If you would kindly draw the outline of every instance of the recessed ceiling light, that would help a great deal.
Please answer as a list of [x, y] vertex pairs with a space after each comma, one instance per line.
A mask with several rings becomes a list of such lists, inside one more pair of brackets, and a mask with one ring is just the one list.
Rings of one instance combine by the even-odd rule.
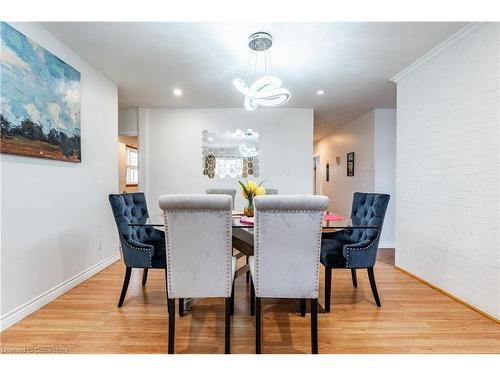
[[319, 90], [315, 93], [317, 93], [317, 95], [323, 95], [324, 94], [324, 90]]
[[181, 89], [176, 88], [173, 90], [173, 94], [176, 96], [181, 96], [183, 92], [182, 91]]

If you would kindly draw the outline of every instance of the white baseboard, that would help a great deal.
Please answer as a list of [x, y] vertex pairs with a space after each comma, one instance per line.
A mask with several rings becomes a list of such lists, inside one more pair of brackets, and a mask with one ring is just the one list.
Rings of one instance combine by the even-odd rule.
[[55, 299], [89, 278], [93, 276], [115, 262], [120, 259], [120, 253], [116, 253], [93, 266], [85, 270], [60, 284], [36, 297], [30, 301], [7, 313], [0, 317], [0, 333], [8, 328]]
[[387, 242], [383, 243], [379, 243], [378, 248], [390, 248], [394, 249], [395, 247], [395, 243], [391, 242]]

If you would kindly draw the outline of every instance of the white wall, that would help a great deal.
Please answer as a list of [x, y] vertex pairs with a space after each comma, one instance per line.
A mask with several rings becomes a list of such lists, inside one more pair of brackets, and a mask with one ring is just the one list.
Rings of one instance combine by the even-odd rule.
[[119, 109], [118, 114], [118, 134], [125, 136], [137, 136], [138, 132], [138, 110], [135, 108], [131, 108], [129, 109]]
[[388, 247], [394, 247], [395, 239], [395, 225], [396, 175], [396, 109], [376, 109], [375, 114], [374, 143], [374, 191], [386, 193], [391, 196], [387, 209], [383, 230], [380, 241], [383, 246]]
[[[377, 109], [367, 113], [355, 120], [338, 129], [332, 134], [316, 142], [314, 146], [314, 153], [320, 155], [321, 169], [322, 193], [330, 198], [329, 210], [345, 216], [350, 216], [351, 212], [353, 193], [357, 191], [386, 193], [392, 195], [386, 215], [380, 242], [380, 247], [394, 247], [394, 210], [395, 188], [396, 122], [395, 109]], [[346, 172], [347, 164], [347, 155], [350, 151], [355, 153], [355, 167], [354, 176], [349, 177]], [[327, 161], [330, 166], [330, 181], [326, 182], [325, 170]], [[340, 165], [335, 164], [337, 155], [342, 159]]]
[[[332, 134], [320, 140], [315, 143], [314, 153], [320, 155], [322, 179], [322, 193], [330, 198], [329, 209], [334, 212], [349, 217], [351, 213], [353, 193], [357, 191], [370, 192], [374, 190], [374, 130], [375, 112], [371, 111], [340, 128]], [[347, 164], [347, 155], [350, 151], [355, 153], [355, 167], [354, 176], [349, 177], [346, 172]], [[326, 182], [325, 170], [327, 162], [329, 162], [330, 176], [329, 182]], [[337, 155], [342, 159], [340, 165], [335, 164]]]
[[[10, 23], [18, 30], [81, 72], [81, 132], [82, 162], [78, 164], [1, 154], [1, 329], [6, 328], [76, 284], [118, 258], [118, 247], [116, 230], [107, 198], [107, 194], [117, 190], [117, 86], [74, 53], [39, 25], [35, 23]], [[102, 247], [98, 249], [99, 238]]]
[[461, 299], [496, 318], [500, 319], [500, 268], [499, 197], [500, 181], [499, 169], [500, 37], [499, 23], [470, 25], [393, 79], [397, 80], [398, 128], [397, 138], [396, 265]]
[[260, 177], [250, 179], [258, 181], [265, 180], [264, 186], [278, 189], [281, 194], [312, 194], [312, 182], [313, 164], [312, 160], [313, 132], [313, 109], [287, 109], [283, 108], [261, 109], [250, 112], [243, 109], [139, 109], [139, 151], [140, 189], [147, 193], [150, 211], [154, 210], [159, 214], [158, 197], [163, 194], [176, 193], [204, 193], [205, 189], [216, 187], [237, 189], [236, 209], [242, 209], [244, 204], [237, 181], [228, 177], [210, 179], [202, 173], [202, 131], [206, 129], [210, 130], [253, 129], [260, 133], [259, 152]]

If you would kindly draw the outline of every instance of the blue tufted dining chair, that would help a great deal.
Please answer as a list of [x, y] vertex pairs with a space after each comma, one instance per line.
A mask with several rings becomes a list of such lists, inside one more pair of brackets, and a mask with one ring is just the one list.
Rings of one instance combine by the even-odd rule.
[[381, 230], [390, 196], [386, 194], [355, 192], [353, 198], [351, 218], [353, 226], [360, 225], [375, 226], [379, 229], [348, 229], [336, 232], [323, 234], [320, 260], [325, 268], [325, 311], [330, 312], [331, 289], [332, 279], [332, 269], [351, 269], [353, 286], [357, 288], [357, 280], [356, 269], [366, 268], [368, 275], [372, 292], [377, 306], [381, 307], [379, 296], [377, 291], [373, 267], [375, 265]]
[[132, 268], [143, 268], [142, 286], [146, 286], [148, 270], [152, 268], [165, 270], [165, 276], [167, 281], [166, 266], [165, 243], [164, 232], [149, 226], [129, 226], [129, 223], [136, 222], [146, 221], [149, 216], [144, 193], [140, 192], [139, 193], [119, 194], [110, 194], [109, 199], [115, 220], [117, 226], [122, 254], [126, 268], [124, 280], [120, 298], [118, 303], [118, 307], [122, 307], [126, 294], [131, 274]]

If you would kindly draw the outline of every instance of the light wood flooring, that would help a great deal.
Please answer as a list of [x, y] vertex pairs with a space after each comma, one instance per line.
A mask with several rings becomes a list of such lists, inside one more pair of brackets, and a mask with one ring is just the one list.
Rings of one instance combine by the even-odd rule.
[[[333, 312], [319, 314], [319, 353], [500, 353], [500, 325], [394, 268], [391, 263], [392, 255], [381, 251], [381, 258], [374, 269], [383, 308], [377, 308], [372, 297], [366, 272], [358, 270], [358, 289], [352, 288], [349, 270], [333, 270]], [[124, 272], [124, 265], [119, 261], [0, 334], [0, 352], [23, 352], [116, 353], [167, 353], [167, 321], [164, 274], [162, 270], [151, 270], [146, 288], [141, 285], [141, 271], [133, 270], [128, 293], [123, 308], [116, 308]], [[207, 299], [200, 302], [182, 318], [176, 316], [176, 353], [224, 353], [224, 299]], [[273, 300], [263, 302], [263, 353], [310, 353], [310, 324], [309, 313], [303, 319], [296, 311], [296, 304], [286, 300]], [[254, 319], [249, 315], [248, 306], [249, 288], [243, 276], [236, 281], [235, 315], [232, 319], [232, 353], [254, 353]], [[320, 298], [322, 304], [324, 287], [322, 274]]]

